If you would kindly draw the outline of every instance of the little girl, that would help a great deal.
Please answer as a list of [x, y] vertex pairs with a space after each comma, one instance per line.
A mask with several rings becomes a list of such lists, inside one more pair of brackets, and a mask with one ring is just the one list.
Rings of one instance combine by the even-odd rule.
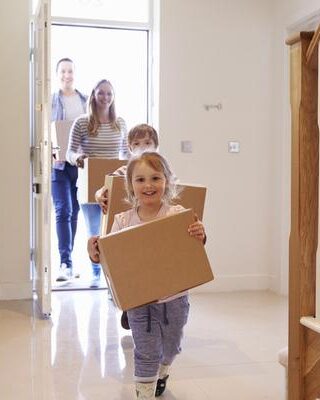
[[[137, 399], [144, 400], [153, 399], [164, 392], [168, 376], [169, 368], [175, 357], [181, 350], [180, 346], [183, 333], [183, 328], [188, 319], [189, 305], [187, 292], [183, 292], [151, 304], [128, 310], [128, 317], [134, 343], [134, 356], [136, 392]], [[130, 210], [116, 215], [111, 231], [116, 232], [128, 227], [144, 223], [162, 217], [174, 214], [185, 209], [179, 205], [171, 205], [171, 201], [175, 195], [174, 177], [166, 160], [159, 154], [155, 152], [145, 152], [139, 156], [134, 157], [128, 162], [126, 180], [128, 197], [133, 206]], [[189, 234], [198, 240], [205, 242], [206, 237], [203, 225], [196, 217], [195, 222], [190, 225], [188, 229]], [[89, 255], [92, 259], [99, 260], [99, 253], [95, 245], [89, 241], [88, 246]]]

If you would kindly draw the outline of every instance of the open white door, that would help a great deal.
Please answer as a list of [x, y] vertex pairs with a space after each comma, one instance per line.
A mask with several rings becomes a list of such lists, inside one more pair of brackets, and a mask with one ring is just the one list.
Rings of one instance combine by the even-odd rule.
[[49, 318], [51, 313], [50, 244], [50, 214], [51, 198], [50, 193], [51, 159], [50, 110], [50, 32], [51, 23], [50, 18], [50, 0], [40, 0], [32, 25], [31, 77], [32, 107], [32, 145], [31, 149], [32, 171], [32, 184], [33, 198], [32, 202], [33, 216], [32, 238], [33, 258], [33, 287], [40, 312], [44, 318]]

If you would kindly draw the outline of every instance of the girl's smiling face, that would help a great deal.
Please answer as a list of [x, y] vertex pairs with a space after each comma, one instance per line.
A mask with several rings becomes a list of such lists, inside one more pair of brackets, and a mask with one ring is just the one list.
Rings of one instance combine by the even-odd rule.
[[137, 163], [133, 169], [132, 178], [132, 184], [134, 195], [140, 207], [160, 207], [165, 193], [166, 185], [166, 180], [165, 175], [161, 172], [157, 171], [145, 162], [143, 161]]

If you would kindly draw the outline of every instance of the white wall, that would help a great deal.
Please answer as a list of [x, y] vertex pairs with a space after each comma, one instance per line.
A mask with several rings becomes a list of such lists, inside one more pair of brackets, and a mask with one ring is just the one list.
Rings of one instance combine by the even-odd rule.
[[[319, 1], [277, 0], [272, 1], [240, 0], [199, 0], [196, 4], [191, 0], [161, 0], [160, 66], [160, 105], [159, 122], [161, 137], [161, 149], [169, 158], [177, 175], [183, 180], [205, 184], [208, 188], [205, 221], [209, 238], [207, 248], [217, 280], [210, 286], [210, 290], [264, 289], [268, 288], [281, 293], [287, 293], [288, 270], [288, 244], [290, 224], [290, 134], [287, 51], [285, 44], [286, 29], [317, 10]], [[227, 153], [227, 142], [232, 139], [241, 141], [241, 151], [237, 155]], [[193, 144], [193, 154], [185, 154], [180, 151], [180, 140], [191, 140]], [[222, 102], [222, 111], [205, 111], [202, 104], [214, 104]]]
[[28, 70], [28, 25], [29, 5], [27, 0], [12, 0], [0, 2], [0, 47], [1, 59], [0, 68], [2, 101], [0, 110], [1, 132], [1, 194], [0, 207], [1, 211], [0, 256], [0, 299], [31, 297], [31, 286], [29, 276], [29, 124], [28, 111], [29, 107]]
[[[207, 248], [217, 280], [209, 287], [215, 290], [264, 289], [271, 287], [277, 278], [275, 265], [279, 270], [280, 262], [280, 171], [281, 157], [278, 138], [274, 128], [274, 122], [272, 98], [273, 92], [273, 80], [272, 26], [273, 10], [269, 1], [239, 0], [222, 1], [200, 0], [196, 3], [191, 0], [161, 0], [160, 72], [160, 117], [161, 151], [167, 155], [180, 179], [185, 181], [201, 183], [209, 187], [204, 220], [209, 238]], [[239, 154], [228, 154], [227, 143], [232, 139], [241, 141], [241, 150]], [[180, 153], [180, 140], [191, 140], [193, 144], [193, 154]], [[215, 104], [219, 102], [224, 106], [221, 111], [205, 111], [202, 104]]]
[[[275, 16], [277, 16], [277, 22], [280, 22], [280, 26], [285, 26], [285, 29], [290, 29], [298, 24], [300, 24], [304, 21], [307, 20], [315, 14], [320, 10], [320, 5], [318, 0], [310, 0], [306, 1], [302, 0], [281, 0], [280, 2], [275, 0], [274, 2], [275, 6]], [[309, 27], [314, 30], [318, 24]], [[307, 25], [304, 26], [307, 27]]]

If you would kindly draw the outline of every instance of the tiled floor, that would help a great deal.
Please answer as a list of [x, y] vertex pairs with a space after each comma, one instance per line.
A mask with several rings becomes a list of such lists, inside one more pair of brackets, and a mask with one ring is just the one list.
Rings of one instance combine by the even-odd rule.
[[[52, 292], [52, 320], [38, 320], [32, 301], [0, 301], [0, 399], [7, 400], [134, 400], [132, 353], [133, 344], [129, 331], [124, 331], [120, 326], [120, 312], [107, 297], [106, 290], [92, 291]], [[240, 293], [197, 294], [191, 295], [191, 312], [185, 335], [182, 354], [177, 358], [172, 369], [167, 390], [162, 398], [166, 400], [285, 400], [285, 370], [277, 363], [277, 353], [287, 342], [287, 299], [268, 292], [238, 292]]]

